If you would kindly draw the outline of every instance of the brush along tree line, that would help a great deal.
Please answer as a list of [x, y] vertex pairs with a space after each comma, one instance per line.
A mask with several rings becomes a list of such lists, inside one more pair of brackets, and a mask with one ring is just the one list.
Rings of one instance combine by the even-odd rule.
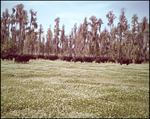
[[103, 23], [101, 18], [97, 19], [94, 15], [89, 18], [90, 21], [88, 22], [85, 16], [84, 21], [78, 28], [76, 22], [69, 35], [65, 35], [65, 25], [62, 26], [61, 30], [59, 26], [60, 19], [59, 17], [55, 19], [56, 24], [54, 28], [54, 32], [49, 28], [45, 37], [41, 35], [44, 33], [41, 23], [38, 30], [38, 25], [36, 21], [37, 20], [36, 16], [37, 12], [34, 12], [32, 9], [29, 11], [30, 15], [30, 20], [29, 18], [23, 4], [18, 4], [12, 8], [12, 14], [9, 14], [8, 9], [3, 12], [1, 18], [1, 59], [10, 59], [15, 58], [18, 56], [27, 55], [33, 58], [28, 58], [30, 59], [40, 58], [49, 59], [56, 59], [60, 57], [62, 60], [71, 61], [78, 61], [78, 59], [86, 60], [90, 62], [94, 61], [98, 63], [105, 61], [110, 61], [114, 62], [116, 60], [121, 63], [126, 62], [133, 62], [131, 61], [138, 62], [149, 61], [149, 24], [147, 19], [145, 16], [142, 20], [142, 22], [138, 22], [138, 18], [137, 13], [133, 15], [131, 23], [132, 28], [133, 29], [129, 30], [129, 24], [125, 15], [125, 9], [121, 8], [121, 13], [119, 17], [119, 23], [115, 27], [113, 23], [116, 17], [113, 13], [113, 11], [109, 11], [106, 17], [108, 20], [108, 25], [110, 28], [110, 33], [106, 28], [101, 32], [101, 27]]

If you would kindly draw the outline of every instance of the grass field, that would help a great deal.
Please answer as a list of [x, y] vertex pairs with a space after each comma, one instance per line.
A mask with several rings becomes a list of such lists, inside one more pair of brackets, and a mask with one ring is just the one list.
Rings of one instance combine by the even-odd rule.
[[40, 59], [38, 60], [30, 60], [28, 64], [19, 63], [15, 63], [12, 61], [1, 61], [1, 118], [10, 117], [18, 118], [25, 117], [33, 117], [37, 118], [46, 117], [67, 117], [65, 118], [74, 117], [92, 117], [105, 118], [109, 117], [114, 118], [149, 118], [149, 64], [137, 64], [121, 65], [117, 63], [104, 63], [100, 64], [92, 63], [68, 62], [59, 60], [55, 61], [45, 60]]

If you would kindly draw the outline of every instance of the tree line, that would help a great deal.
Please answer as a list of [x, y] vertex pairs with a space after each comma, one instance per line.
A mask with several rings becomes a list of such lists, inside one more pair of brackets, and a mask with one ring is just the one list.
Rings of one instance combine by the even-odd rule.
[[44, 32], [43, 29], [42, 24], [39, 25], [39, 29], [38, 27], [36, 14], [38, 14], [31, 9], [29, 12], [30, 14], [30, 19], [25, 9], [23, 4], [18, 4], [12, 8], [12, 14], [9, 14], [7, 7], [4, 13], [2, 13], [1, 20], [1, 53], [13, 54], [17, 54], [19, 55], [23, 54], [38, 55], [44, 55], [48, 56], [52, 54], [63, 56], [72, 56], [76, 57], [81, 56], [96, 57], [100, 56], [101, 57], [109, 57], [113, 59], [119, 59], [123, 58], [145, 60], [149, 60], [149, 25], [148, 20], [145, 16], [140, 23], [138, 22], [138, 18], [137, 14], [133, 14], [131, 25], [131, 31], [130, 29], [130, 25], [125, 15], [125, 9], [122, 7], [121, 12], [117, 26], [114, 26], [114, 21], [116, 18], [115, 14], [113, 14], [113, 11], [109, 11], [106, 17], [109, 20], [107, 25], [111, 28], [109, 32], [106, 28], [101, 32], [101, 27], [103, 23], [102, 18], [96, 18], [96, 16], [91, 16], [88, 21], [85, 16], [83, 23], [77, 28], [77, 24], [75, 23], [69, 35], [65, 35], [65, 25], [63, 25], [61, 29], [59, 25], [60, 19], [59, 17], [54, 20], [56, 23], [52, 32], [51, 25], [47, 32], [46, 36], [41, 37]]

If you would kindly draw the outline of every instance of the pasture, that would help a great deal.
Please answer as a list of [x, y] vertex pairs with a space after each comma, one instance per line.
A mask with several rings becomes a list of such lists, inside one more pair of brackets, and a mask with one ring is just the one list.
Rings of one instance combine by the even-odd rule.
[[30, 118], [53, 117], [67, 118], [71, 117], [86, 118], [86, 117], [105, 118], [109, 117], [112, 118], [149, 118], [149, 63], [137, 64], [121, 65], [117, 63], [103, 63], [99, 64], [95, 63], [83, 63], [77, 62], [77, 63], [58, 60], [55, 61], [40, 59], [37, 60], [30, 60], [29, 63], [16, 63], [13, 61], [1, 61], [1, 118], [17, 118], [26, 117]]

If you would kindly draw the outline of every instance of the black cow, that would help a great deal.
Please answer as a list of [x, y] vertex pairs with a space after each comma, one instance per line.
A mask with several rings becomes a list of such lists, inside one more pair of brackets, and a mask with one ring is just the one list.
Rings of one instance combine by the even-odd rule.
[[6, 59], [7, 60], [8, 59], [8, 55], [6, 54], [1, 54], [1, 58], [2, 60]]
[[85, 57], [82, 59], [86, 62], [92, 62], [96, 59], [93, 57]]
[[65, 61], [66, 60], [66, 56], [62, 56], [61, 59], [61, 60]]
[[45, 56], [44, 59], [47, 60], [49, 59], [49, 56]]
[[16, 54], [14, 54], [12, 55], [14, 59], [19, 56]]
[[34, 54], [33, 56], [32, 54], [31, 59], [36, 60], [36, 56]]
[[84, 62], [84, 59], [81, 57], [73, 57], [72, 60], [73, 61], [76, 63], [78, 61], [82, 62], [80, 63]]
[[44, 59], [45, 59], [44, 55], [37, 55], [38, 60], [39, 58]]
[[48, 55], [50, 56], [45, 56], [45, 59], [54, 60], [60, 59], [59, 58], [59, 57], [55, 55], [54, 56], [52, 55]]
[[52, 56], [49, 56], [49, 60], [55, 60], [59, 59], [59, 57], [55, 55], [54, 56], [50, 55]]
[[65, 60], [70, 62], [71, 61], [73, 57], [69, 56], [65, 58]]
[[98, 58], [96, 58], [95, 61], [95, 63], [100, 63], [100, 59]]
[[17, 55], [19, 56], [15, 58], [15, 62], [19, 63], [20, 62], [24, 62], [25, 63], [29, 62], [30, 58], [30, 56], [28, 55]]
[[103, 62], [108, 62], [109, 58], [105, 57], [103, 58]]
[[111, 58], [109, 58], [108, 61], [109, 62], [115, 63], [115, 60]]
[[104, 63], [108, 61], [108, 58], [100, 57], [98, 57], [95, 59], [95, 63], [99, 63], [103, 62]]
[[9, 60], [13, 61], [11, 60], [13, 60], [13, 56], [11, 54], [9, 57]]
[[136, 59], [135, 60], [135, 64], [143, 64], [141, 63], [145, 60], [140, 59], [142, 60]]
[[69, 62], [74, 58], [70, 56], [63, 56], [62, 55], [61, 60], [65, 61], [69, 61]]
[[1, 54], [1, 59], [4, 60], [4, 59], [9, 60], [13, 60], [13, 55], [11, 54]]
[[131, 59], [121, 58], [123, 59], [118, 59], [118, 63], [122, 64], [120, 65], [125, 64], [127, 65], [133, 62], [132, 61]]
[[98, 57], [95, 59], [95, 63], [99, 63], [103, 62], [104, 64], [105, 60], [103, 57]]

